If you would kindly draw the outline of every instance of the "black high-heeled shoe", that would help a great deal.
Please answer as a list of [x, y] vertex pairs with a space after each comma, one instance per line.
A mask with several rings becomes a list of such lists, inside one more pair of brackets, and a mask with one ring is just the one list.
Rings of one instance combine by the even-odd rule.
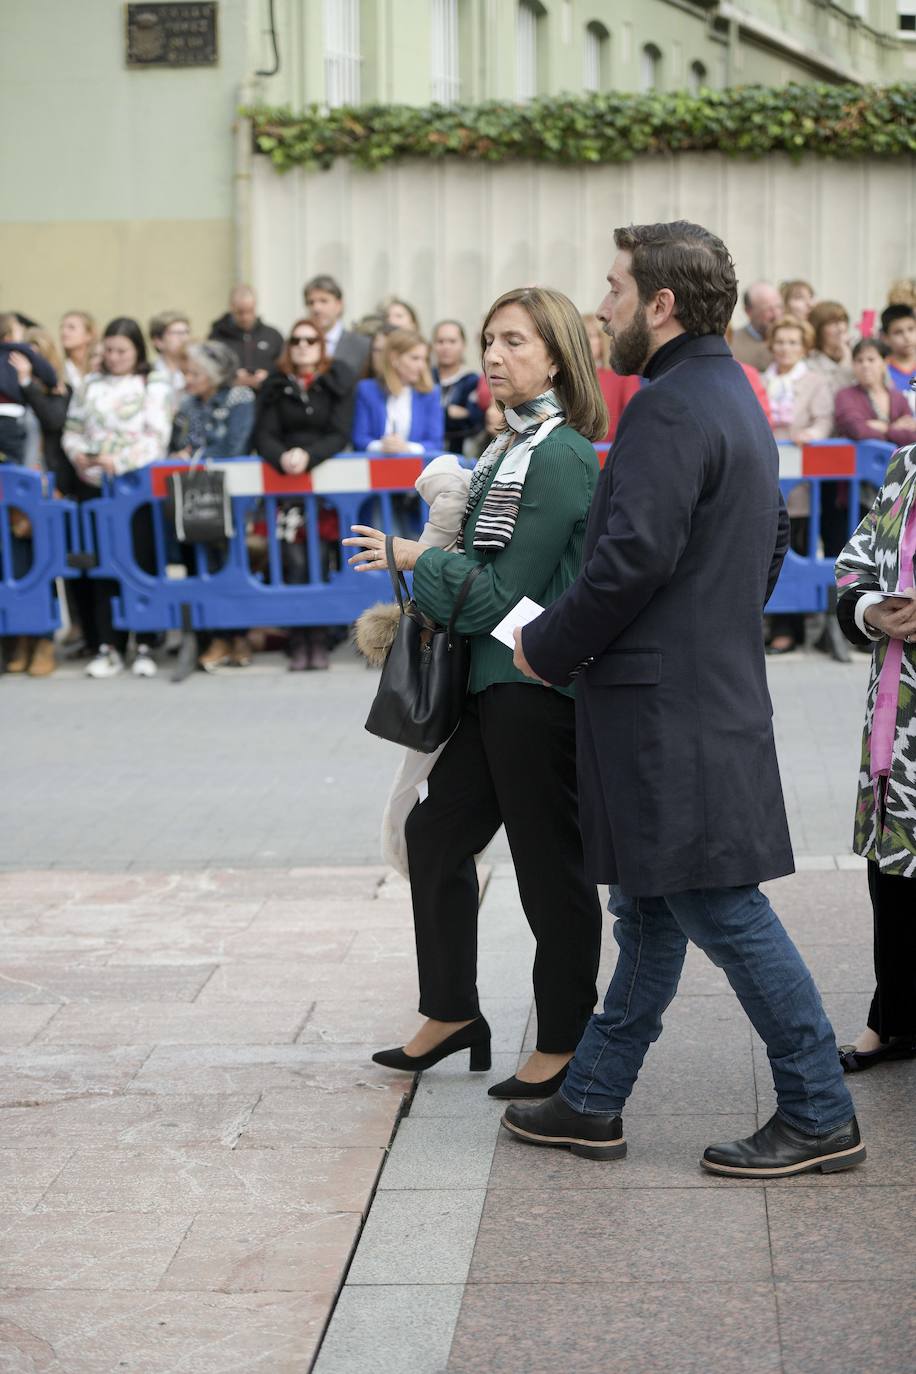
[[568, 1063], [552, 1077], [540, 1082], [527, 1082], [514, 1076], [488, 1088], [488, 1095], [494, 1098], [505, 1099], [545, 1099], [551, 1097], [563, 1085], [568, 1069]]
[[402, 1047], [379, 1051], [372, 1055], [372, 1061], [386, 1067], [414, 1073], [428, 1069], [453, 1054], [465, 1049], [470, 1050], [469, 1067], [472, 1072], [487, 1072], [491, 1066], [491, 1030], [484, 1017], [479, 1017], [460, 1028], [445, 1039], [433, 1050], [422, 1056], [407, 1055]]

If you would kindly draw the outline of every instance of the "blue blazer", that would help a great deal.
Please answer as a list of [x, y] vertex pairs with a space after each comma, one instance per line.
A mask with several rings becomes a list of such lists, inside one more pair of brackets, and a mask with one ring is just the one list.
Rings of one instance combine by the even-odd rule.
[[[366, 379], [359, 382], [357, 388], [352, 437], [353, 448], [359, 452], [367, 451], [370, 442], [384, 438], [387, 419], [386, 410], [387, 394], [376, 379]], [[410, 442], [422, 444], [426, 453], [437, 454], [445, 451], [444, 419], [438, 386], [428, 393], [413, 392], [410, 431], [406, 437]]]

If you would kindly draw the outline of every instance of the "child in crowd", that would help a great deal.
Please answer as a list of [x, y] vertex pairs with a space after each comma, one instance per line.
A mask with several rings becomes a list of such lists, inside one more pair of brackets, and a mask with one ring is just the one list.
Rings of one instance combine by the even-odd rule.
[[916, 312], [912, 306], [900, 304], [888, 306], [882, 313], [881, 322], [883, 334], [890, 351], [887, 361], [887, 370], [891, 384], [898, 390], [906, 393], [912, 410], [916, 404], [916, 395], [909, 390], [911, 382], [916, 378]]

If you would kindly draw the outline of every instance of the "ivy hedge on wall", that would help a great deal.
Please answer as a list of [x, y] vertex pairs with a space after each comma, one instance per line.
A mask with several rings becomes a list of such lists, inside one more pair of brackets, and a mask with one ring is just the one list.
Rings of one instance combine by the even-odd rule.
[[543, 98], [524, 104], [489, 102], [472, 107], [377, 105], [324, 110], [315, 105], [300, 113], [281, 108], [255, 107], [241, 110], [253, 123], [256, 147], [281, 171], [297, 166], [328, 169], [337, 158], [349, 158], [359, 167], [373, 169], [403, 158], [440, 159], [451, 156], [492, 163], [523, 160], [573, 165], [626, 162], [639, 154], [706, 151], [753, 157], [781, 150], [796, 159], [809, 152], [834, 158], [889, 157], [916, 153], [916, 83], [882, 87], [791, 84], [776, 88], [753, 86], [688, 93], [613, 94]]

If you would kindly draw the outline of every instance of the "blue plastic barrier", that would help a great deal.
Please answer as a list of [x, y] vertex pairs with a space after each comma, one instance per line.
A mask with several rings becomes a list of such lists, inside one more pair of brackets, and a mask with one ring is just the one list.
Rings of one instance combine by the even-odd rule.
[[[826, 613], [833, 601], [835, 586], [834, 557], [821, 557], [819, 550], [823, 483], [841, 481], [847, 483], [847, 534], [851, 535], [860, 523], [864, 484], [881, 487], [889, 458], [894, 451], [894, 445], [873, 441], [857, 444], [844, 440], [826, 440], [799, 447], [781, 442], [780, 487], [785, 500], [798, 485], [808, 486], [810, 499], [806, 551], [803, 556], [791, 549], [787, 552], [778, 581], [767, 607], [768, 614]], [[795, 475], [785, 475], [787, 469], [797, 469]]]
[[[97, 499], [81, 506], [84, 541], [97, 550], [98, 564], [89, 576], [116, 579], [121, 593], [112, 603], [116, 627], [137, 632], [185, 628], [212, 630], [269, 625], [294, 626], [349, 624], [368, 606], [391, 595], [388, 573], [357, 573], [341, 555], [339, 568], [322, 568], [323, 548], [318, 524], [331, 510], [337, 517], [340, 539], [353, 523], [383, 523], [387, 529], [393, 526], [392, 495], [414, 492], [414, 481], [424, 465], [422, 458], [347, 454], [325, 461], [312, 476], [286, 477], [254, 457], [209, 464], [225, 473], [231, 500], [235, 532], [212, 568], [206, 546], [193, 546], [191, 570], [168, 561], [169, 547], [175, 545], [174, 531], [166, 522], [163, 507], [168, 474], [186, 469], [186, 464], [156, 464], [114, 479]], [[292, 499], [303, 504], [308, 582], [296, 585], [285, 580], [281, 541], [277, 534], [277, 506]], [[138, 565], [131, 535], [131, 519], [143, 507], [151, 508], [155, 546], [155, 573], [146, 572]], [[254, 569], [245, 531], [249, 519], [262, 504], [266, 529], [266, 570]]]
[[[80, 548], [76, 506], [70, 500], [54, 499], [53, 484], [43, 473], [3, 463], [0, 467], [0, 634], [51, 636], [61, 623], [55, 583], [57, 578], [78, 575], [67, 560]], [[11, 512], [20, 511], [29, 521], [32, 530], [28, 539], [15, 538], [11, 526]]]
[[[194, 548], [190, 574], [175, 577], [174, 532], [163, 517], [163, 502], [168, 474], [185, 466], [173, 463], [157, 464], [106, 483], [98, 498], [77, 507], [72, 501], [55, 499], [50, 480], [35, 471], [0, 465], [0, 634], [47, 635], [61, 624], [54, 580], [77, 575], [77, 565], [91, 569], [89, 576], [116, 579], [122, 590], [114, 605], [115, 624], [122, 629], [153, 632], [190, 625], [198, 629], [232, 629], [240, 626], [348, 624], [372, 602], [391, 596], [386, 573], [356, 574], [341, 555], [341, 566], [324, 577], [319, 523], [322, 507], [336, 512], [342, 538], [352, 523], [371, 523], [394, 529], [403, 516], [392, 509], [392, 495], [415, 492], [413, 483], [425, 461], [416, 457], [345, 454], [325, 461], [311, 477], [283, 477], [258, 459], [244, 458], [214, 465], [228, 474], [236, 532], [218, 566], [211, 567], [205, 547]], [[849, 482], [849, 532], [857, 525], [863, 484], [880, 487], [894, 446], [874, 440], [852, 446], [845, 441], [826, 441], [799, 449], [783, 444], [783, 473], [780, 482], [785, 497], [801, 482], [809, 483], [811, 507], [806, 555], [789, 551], [768, 611], [785, 613], [827, 610], [834, 582], [833, 559], [818, 557], [821, 487], [826, 480]], [[277, 506], [292, 497], [304, 505], [308, 582], [302, 586], [285, 581], [281, 545], [276, 534]], [[138, 565], [131, 535], [131, 518], [142, 507], [151, 508], [155, 543], [155, 573], [146, 572]], [[245, 534], [246, 522], [262, 504], [267, 528], [265, 570], [254, 569]], [[32, 524], [32, 537], [25, 553], [9, 528], [9, 509], [20, 509]], [[841, 463], [832, 471], [832, 455], [855, 450], [853, 467]], [[603, 466], [608, 445], [595, 445]], [[817, 474], [804, 470], [806, 455]]]

